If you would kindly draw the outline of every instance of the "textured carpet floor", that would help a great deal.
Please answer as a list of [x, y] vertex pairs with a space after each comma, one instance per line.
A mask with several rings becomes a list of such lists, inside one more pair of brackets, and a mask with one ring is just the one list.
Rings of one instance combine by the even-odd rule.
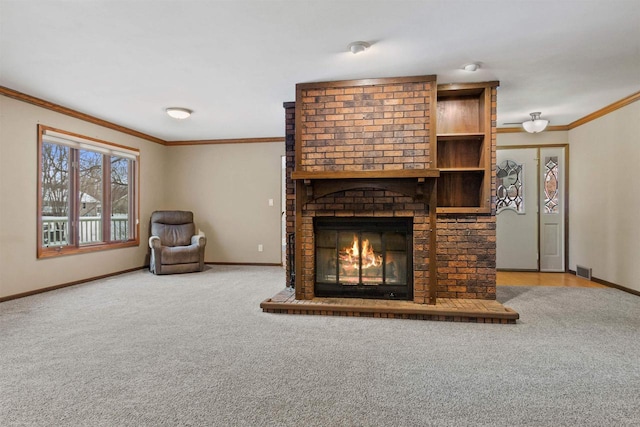
[[640, 424], [640, 298], [612, 289], [525, 287], [498, 287], [498, 300], [521, 313], [518, 325], [469, 324], [385, 319], [279, 315], [262, 313], [258, 304], [283, 288], [284, 274], [282, 268], [213, 266], [203, 273], [159, 277], [141, 271], [0, 304], [0, 424], [55, 426], [273, 425], [498, 426], [611, 426]]

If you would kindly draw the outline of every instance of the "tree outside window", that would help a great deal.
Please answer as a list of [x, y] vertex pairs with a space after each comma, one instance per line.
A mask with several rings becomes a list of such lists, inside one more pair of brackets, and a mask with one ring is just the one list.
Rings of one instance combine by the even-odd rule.
[[97, 250], [117, 246], [129, 246], [139, 244], [135, 201], [137, 192], [135, 187], [138, 152], [135, 150], [54, 129], [40, 125], [39, 130], [39, 164], [40, 168], [38, 228], [39, 232], [38, 257]]

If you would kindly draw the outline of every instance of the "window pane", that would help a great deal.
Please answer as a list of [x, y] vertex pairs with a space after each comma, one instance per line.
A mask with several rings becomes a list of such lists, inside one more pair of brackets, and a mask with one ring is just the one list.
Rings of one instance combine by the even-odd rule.
[[496, 190], [496, 207], [498, 213], [505, 209], [511, 209], [519, 213], [525, 213], [525, 204], [523, 180], [524, 172], [524, 164], [519, 164], [512, 160], [505, 160], [496, 166], [497, 185]]
[[559, 171], [558, 156], [545, 157], [545, 168], [544, 185], [545, 199], [544, 203], [545, 213], [554, 214], [559, 213], [558, 205], [559, 187], [558, 175]]
[[80, 218], [79, 225], [79, 244], [85, 244], [94, 243], [102, 241], [102, 226], [103, 160], [103, 154], [93, 151], [79, 149], [79, 214]]
[[69, 205], [70, 183], [69, 174], [70, 156], [70, 149], [64, 146], [48, 143], [42, 143], [42, 189], [41, 200], [42, 210], [41, 214], [42, 220], [42, 246], [63, 246], [69, 244]]
[[131, 223], [130, 212], [130, 200], [131, 194], [129, 177], [132, 170], [132, 163], [130, 160], [120, 157], [113, 156], [110, 158], [111, 164], [111, 241], [123, 241], [131, 238], [129, 224]]

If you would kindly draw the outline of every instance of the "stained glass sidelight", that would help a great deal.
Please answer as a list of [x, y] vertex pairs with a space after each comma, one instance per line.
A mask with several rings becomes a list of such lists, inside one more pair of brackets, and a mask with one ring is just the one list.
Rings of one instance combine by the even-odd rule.
[[558, 200], [559, 191], [558, 168], [558, 156], [552, 156], [550, 157], [545, 157], [544, 193], [545, 191], [544, 209], [546, 213], [555, 214], [559, 213]]
[[524, 187], [523, 182], [524, 164], [519, 164], [512, 160], [505, 160], [496, 166], [497, 185], [496, 204], [497, 212], [507, 209], [511, 209], [519, 213], [525, 213]]

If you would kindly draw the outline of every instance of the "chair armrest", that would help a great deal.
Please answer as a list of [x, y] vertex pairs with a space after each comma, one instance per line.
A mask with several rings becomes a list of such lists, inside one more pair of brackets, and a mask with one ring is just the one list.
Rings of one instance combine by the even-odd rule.
[[152, 249], [160, 249], [161, 245], [162, 247], [160, 239], [158, 236], [151, 236], [149, 239], [149, 247]]
[[194, 245], [201, 246], [199, 247], [204, 247], [206, 244], [206, 238], [203, 234], [200, 234], [192, 236], [191, 240], [191, 244]]

